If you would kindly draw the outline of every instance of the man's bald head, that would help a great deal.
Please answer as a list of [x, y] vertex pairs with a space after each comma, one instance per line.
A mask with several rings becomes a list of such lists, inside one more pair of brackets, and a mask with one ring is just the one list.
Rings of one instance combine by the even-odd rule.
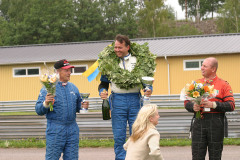
[[218, 60], [217, 59], [213, 57], [209, 57], [209, 58], [204, 59], [208, 61], [209, 61], [211, 66], [215, 68], [216, 68], [216, 72], [217, 72], [218, 66]]

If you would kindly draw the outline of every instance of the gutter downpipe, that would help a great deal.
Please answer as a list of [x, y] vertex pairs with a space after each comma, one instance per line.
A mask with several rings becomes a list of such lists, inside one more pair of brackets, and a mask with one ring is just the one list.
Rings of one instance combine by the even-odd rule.
[[47, 71], [48, 71], [48, 67], [47, 66], [46, 61], [44, 61], [44, 65]]
[[[46, 68], [46, 61], [43, 62], [43, 63]], [[42, 68], [40, 71], [40, 76], [42, 73]]]
[[44, 62], [44, 66], [47, 67], [45, 60]]
[[[45, 60], [44, 62], [43, 62], [45, 67], [48, 73], [50, 70], [50, 69], [47, 65]], [[55, 70], [55, 69], [54, 68], [54, 70]]]
[[46, 61], [43, 62], [47, 73], [49, 74], [49, 69], [46, 63]]
[[[43, 63], [48, 74], [51, 74], [48, 72], [50, 72], [52, 68], [47, 66], [46, 61], [43, 62]], [[56, 71], [56, 70], [53, 66], [53, 73], [57, 72]]]
[[165, 59], [167, 63], [168, 67], [168, 94], [170, 95], [171, 94], [170, 91], [171, 87], [170, 89], [171, 85], [170, 87], [170, 67], [169, 62], [166, 55], [165, 54]]

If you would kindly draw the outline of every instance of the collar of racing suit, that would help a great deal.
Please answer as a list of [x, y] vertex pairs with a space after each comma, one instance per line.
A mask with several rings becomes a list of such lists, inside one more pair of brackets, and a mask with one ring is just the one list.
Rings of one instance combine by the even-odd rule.
[[218, 76], [217, 78], [217, 74], [213, 79], [207, 80], [204, 78], [205, 83], [212, 85], [213, 82], [217, 80]]

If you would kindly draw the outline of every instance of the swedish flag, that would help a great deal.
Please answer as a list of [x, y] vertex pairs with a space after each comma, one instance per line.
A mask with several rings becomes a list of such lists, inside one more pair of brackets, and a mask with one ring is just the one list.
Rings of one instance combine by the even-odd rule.
[[96, 80], [100, 80], [100, 73], [98, 68], [99, 62], [98, 64], [98, 59], [90, 68], [83, 73], [83, 76], [87, 77], [88, 81], [90, 82], [96, 78], [98, 79]]

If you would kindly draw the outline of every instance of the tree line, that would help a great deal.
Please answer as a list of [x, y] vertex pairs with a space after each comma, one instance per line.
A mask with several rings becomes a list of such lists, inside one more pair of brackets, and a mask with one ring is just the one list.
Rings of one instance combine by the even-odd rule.
[[[203, 34], [195, 28], [187, 24], [182, 25], [177, 27], [175, 17], [175, 11], [170, 7], [164, 4], [165, 0], [0, 0], [0, 46], [52, 43], [77, 42], [84, 41], [113, 40], [116, 34], [123, 34], [127, 35], [131, 38], [159, 37], [176, 36]], [[215, 3], [207, 3], [214, 6], [212, 10], [201, 11], [201, 16], [203, 17], [210, 12], [219, 12], [220, 17], [218, 22], [221, 32], [238, 32], [240, 12], [239, 5], [240, 5], [239, 0], [212, 0], [208, 0]], [[189, 16], [195, 16], [194, 7], [188, 7], [189, 12]], [[185, 9], [185, 7], [182, 2], [186, 0], [179, 0], [179, 4]], [[210, 8], [207, 4], [202, 7], [207, 6]], [[206, 0], [199, 0], [202, 1], [208, 1]], [[229, 25], [230, 21], [232, 25]]]
[[[210, 14], [213, 19], [214, 12], [218, 14], [217, 19], [218, 32], [223, 33], [237, 33], [239, 32], [240, 22], [239, 20], [240, 16], [240, 1], [238, 0], [178, 0], [179, 4], [181, 5], [182, 9], [186, 11], [186, 18], [193, 17], [196, 19], [199, 18], [199, 20], [202, 19], [207, 19]], [[199, 17], [197, 17], [197, 12], [199, 13]]]

